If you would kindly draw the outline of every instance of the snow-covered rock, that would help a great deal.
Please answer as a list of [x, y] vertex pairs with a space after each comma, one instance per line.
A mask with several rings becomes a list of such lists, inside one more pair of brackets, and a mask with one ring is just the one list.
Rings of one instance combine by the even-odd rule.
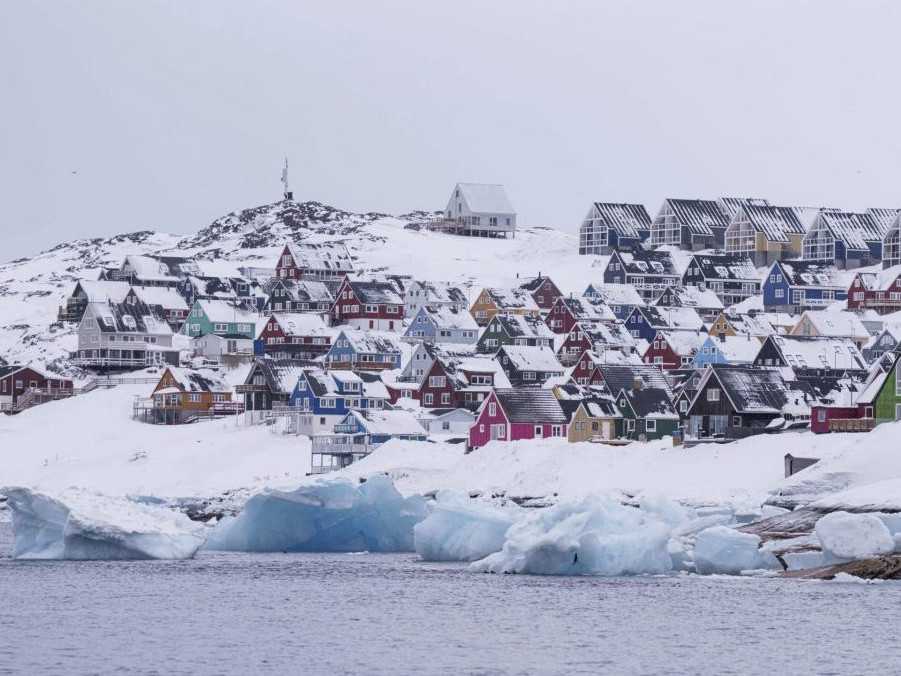
[[895, 541], [884, 521], [874, 514], [856, 514], [839, 511], [827, 514], [817, 521], [815, 531], [825, 554], [837, 560], [853, 560], [867, 558], [893, 552], [895, 548]]
[[778, 561], [771, 553], [760, 550], [761, 539], [756, 535], [743, 533], [726, 526], [718, 525], [701, 531], [696, 538], [694, 552], [694, 559], [697, 572], [703, 574], [739, 574], [743, 571], [773, 568], [779, 567]]
[[414, 528], [415, 549], [422, 559], [432, 561], [476, 561], [502, 549], [507, 531], [517, 519], [523, 517], [525, 510], [511, 503], [502, 507], [472, 499], [459, 493], [442, 491], [437, 496], [429, 516]]
[[672, 558], [668, 549], [670, 527], [654, 515], [632, 507], [626, 507], [609, 498], [597, 496], [570, 503], [562, 503], [546, 509], [537, 510], [509, 528], [502, 550], [472, 564], [469, 569], [480, 572], [544, 574], [549, 575], [596, 575], [609, 576], [664, 573], [672, 570]]
[[141, 504], [125, 498], [105, 496], [87, 491], [70, 489], [55, 497], [25, 488], [4, 488], [1, 492], [7, 496], [15, 535], [14, 558], [25, 559], [122, 560], [139, 559], [184, 559], [193, 557], [205, 540], [205, 527], [192, 521], [182, 514], [161, 506]]
[[413, 551], [413, 527], [429, 515], [425, 500], [418, 496], [402, 497], [388, 477], [376, 476], [359, 485], [345, 479], [325, 481], [303, 486], [291, 491], [266, 490], [251, 498], [237, 517], [223, 519], [214, 529], [208, 540], [207, 549], [249, 551], [331, 552], [400, 552]]

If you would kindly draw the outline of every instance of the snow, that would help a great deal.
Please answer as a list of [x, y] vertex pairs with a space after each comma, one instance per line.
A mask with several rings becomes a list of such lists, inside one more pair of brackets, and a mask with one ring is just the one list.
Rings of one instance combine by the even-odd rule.
[[729, 574], [736, 575], [746, 571], [779, 567], [778, 562], [772, 554], [760, 551], [761, 539], [756, 535], [743, 533], [723, 525], [718, 525], [701, 531], [697, 536], [694, 549], [694, 559], [697, 572], [703, 574]]
[[895, 548], [894, 538], [883, 520], [873, 514], [855, 514], [837, 510], [822, 517], [816, 522], [815, 533], [822, 546], [824, 553], [838, 560], [857, 560], [893, 552]]
[[577, 502], [562, 503], [546, 509], [534, 511], [509, 528], [502, 550], [471, 564], [470, 570], [478, 572], [539, 574], [544, 575], [588, 575], [611, 576], [666, 573], [672, 569], [672, 560], [668, 549], [670, 529], [664, 522], [640, 509], [625, 506], [607, 497], [593, 496]]
[[441, 491], [437, 495], [428, 517], [414, 527], [415, 550], [424, 561], [476, 561], [501, 550], [504, 545], [506, 533], [515, 521], [523, 517], [524, 510], [511, 503], [502, 506], [473, 499], [456, 492]]
[[21, 559], [74, 559], [78, 560], [163, 559], [184, 559], [193, 557], [204, 541], [206, 527], [191, 521], [181, 513], [152, 504], [143, 504], [124, 498], [111, 497], [76, 489], [68, 489], [55, 497], [26, 488], [13, 487], [0, 490], [8, 499], [15, 535], [14, 557]]
[[417, 496], [405, 498], [397, 491], [389, 478], [376, 475], [361, 485], [345, 479], [318, 482], [289, 491], [265, 490], [251, 498], [237, 517], [223, 519], [213, 530], [207, 544], [208, 549], [237, 551], [346, 552], [413, 552], [413, 527], [428, 515], [425, 499]]

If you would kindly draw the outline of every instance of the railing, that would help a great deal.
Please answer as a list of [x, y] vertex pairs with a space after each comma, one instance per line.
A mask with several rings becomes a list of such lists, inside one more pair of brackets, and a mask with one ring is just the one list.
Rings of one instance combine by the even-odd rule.
[[373, 450], [371, 446], [367, 444], [347, 443], [336, 442], [334, 437], [314, 437], [312, 439], [312, 444], [311, 449], [313, 453], [325, 455], [337, 455], [368, 454]]
[[851, 419], [837, 418], [828, 420], [829, 432], [870, 432], [876, 425], [876, 420], [873, 418], [853, 418]]

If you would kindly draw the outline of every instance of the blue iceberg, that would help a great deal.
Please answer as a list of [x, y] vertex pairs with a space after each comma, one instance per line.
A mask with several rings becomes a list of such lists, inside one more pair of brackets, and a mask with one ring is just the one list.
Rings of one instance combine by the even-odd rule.
[[429, 515], [425, 499], [419, 496], [404, 498], [396, 489], [389, 477], [377, 476], [360, 485], [345, 479], [318, 482], [289, 491], [268, 489], [252, 497], [238, 516], [221, 520], [207, 540], [207, 548], [215, 550], [263, 552], [412, 552], [414, 548], [413, 527]]

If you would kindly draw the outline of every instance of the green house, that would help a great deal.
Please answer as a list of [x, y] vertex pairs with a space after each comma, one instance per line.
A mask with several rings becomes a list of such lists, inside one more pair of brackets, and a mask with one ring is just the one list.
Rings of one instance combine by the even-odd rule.
[[623, 417], [619, 423], [622, 427], [618, 431], [622, 439], [655, 440], [671, 435], [679, 426], [680, 421], [665, 390], [652, 388], [628, 389], [623, 388], [617, 396], [616, 403]]
[[546, 325], [543, 320], [523, 315], [509, 315], [497, 314], [488, 322], [477, 343], [476, 350], [480, 353], [495, 353], [501, 347], [507, 345], [538, 346], [545, 346], [553, 348], [554, 340], [554, 335]]
[[896, 355], [892, 367], [885, 375], [881, 385], [873, 400], [873, 416], [878, 424], [884, 422], [901, 420], [901, 355]]
[[212, 334], [223, 336], [254, 339], [257, 316], [244, 309], [224, 300], [201, 300], [197, 299], [194, 303], [189, 314], [182, 327], [182, 333], [191, 337], [197, 337]]

